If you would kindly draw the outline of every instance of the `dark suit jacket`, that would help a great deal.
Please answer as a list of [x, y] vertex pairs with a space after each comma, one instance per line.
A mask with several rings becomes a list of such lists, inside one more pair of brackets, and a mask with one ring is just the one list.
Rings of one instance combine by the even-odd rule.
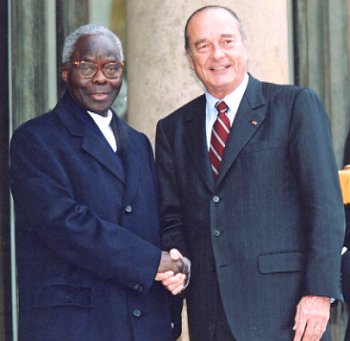
[[170, 316], [167, 292], [154, 278], [160, 261], [160, 234], [152, 149], [146, 137], [129, 127], [114, 114], [118, 136], [118, 156], [114, 153], [89, 116], [66, 94], [53, 111], [25, 123], [13, 135], [11, 145], [11, 185], [15, 203], [16, 217], [16, 241], [19, 293], [19, 333], [21, 341], [101, 341], [119, 340], [124, 341], [171, 340]]
[[215, 306], [212, 290], [217, 279], [227, 320], [237, 341], [288, 341], [292, 340], [294, 319], [297, 303], [303, 295], [316, 295], [341, 298], [339, 279], [340, 257], [344, 234], [344, 215], [336, 164], [333, 153], [327, 115], [315, 94], [309, 89], [265, 83], [250, 77], [247, 89], [240, 104], [226, 147], [218, 179], [214, 182], [209, 163], [205, 132], [205, 95], [198, 97], [158, 123], [156, 141], [156, 161], [161, 197], [161, 226], [165, 248], [176, 247], [189, 256], [192, 262], [192, 277], [187, 293], [190, 334], [193, 341], [208, 340], [208, 330]]

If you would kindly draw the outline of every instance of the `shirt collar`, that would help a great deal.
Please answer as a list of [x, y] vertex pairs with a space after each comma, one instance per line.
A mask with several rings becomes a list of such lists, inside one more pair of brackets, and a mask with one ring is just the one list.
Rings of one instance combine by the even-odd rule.
[[235, 115], [238, 109], [238, 107], [241, 101], [248, 84], [249, 78], [248, 74], [246, 74], [243, 80], [239, 86], [232, 92], [226, 96], [222, 99], [218, 99], [213, 96], [206, 91], [205, 92], [206, 99], [207, 103], [207, 115], [209, 115], [210, 120], [210, 116], [214, 115], [216, 119], [217, 114], [217, 110], [215, 108], [215, 104], [219, 101], [225, 101], [225, 102], [229, 108], [230, 111]]
[[91, 112], [92, 111], [87, 111], [98, 127], [107, 127], [110, 125], [112, 118], [112, 114], [111, 110], [108, 110], [107, 115], [108, 116], [104, 116]]

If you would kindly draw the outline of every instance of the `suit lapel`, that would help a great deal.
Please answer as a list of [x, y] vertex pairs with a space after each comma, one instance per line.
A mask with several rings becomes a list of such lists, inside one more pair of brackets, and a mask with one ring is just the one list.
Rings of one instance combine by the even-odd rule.
[[123, 183], [125, 183], [123, 166], [107, 143], [96, 133], [82, 117], [87, 114], [86, 111], [76, 104], [72, 99], [67, 91], [66, 92], [63, 97], [56, 106], [53, 111], [57, 114], [59, 118], [67, 128], [71, 135], [79, 137], [82, 139], [82, 143], [81, 148], [95, 159]]
[[199, 175], [210, 190], [214, 187], [214, 182], [209, 159], [208, 154], [205, 125], [206, 118], [205, 113], [206, 100], [204, 95], [199, 97], [192, 110], [188, 115], [186, 121], [184, 134], [186, 149], [189, 154], [189, 160], [194, 163]]
[[122, 163], [115, 154], [104, 141], [100, 138], [87, 127], [86, 126], [84, 137], [83, 135], [82, 149], [84, 150], [93, 157], [106, 168], [123, 183], [125, 182], [124, 176], [124, 172]]
[[140, 158], [138, 158], [138, 151], [141, 147], [135, 143], [136, 139], [131, 138], [132, 131], [115, 113], [113, 118], [117, 132], [116, 130], [118, 148], [121, 158], [123, 162], [125, 172], [126, 190], [124, 200], [126, 204], [130, 203], [136, 194], [139, 183], [141, 169]]
[[226, 174], [229, 169], [235, 161], [240, 152], [263, 122], [266, 114], [266, 103], [262, 91], [262, 84], [258, 81], [250, 76], [248, 86], [238, 109], [237, 114], [233, 123], [229, 137], [224, 152], [221, 168], [216, 182], [219, 184]]

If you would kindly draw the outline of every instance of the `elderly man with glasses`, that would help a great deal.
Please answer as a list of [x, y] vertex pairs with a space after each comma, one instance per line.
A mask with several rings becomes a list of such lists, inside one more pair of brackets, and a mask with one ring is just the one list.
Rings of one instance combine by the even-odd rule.
[[66, 92], [52, 111], [26, 122], [14, 132], [11, 143], [11, 185], [16, 211], [16, 240], [19, 292], [19, 337], [21, 341], [98, 341], [167, 341], [172, 339], [170, 311], [168, 303], [168, 292], [160, 280], [175, 294], [183, 289], [186, 277], [184, 269], [186, 262], [175, 249], [169, 252], [161, 251], [160, 245], [159, 222], [152, 149], [147, 137], [131, 128], [110, 109], [121, 89], [123, 68], [123, 51], [119, 40], [109, 29], [96, 25], [84, 25], [69, 35], [64, 43], [62, 77], [67, 86]]

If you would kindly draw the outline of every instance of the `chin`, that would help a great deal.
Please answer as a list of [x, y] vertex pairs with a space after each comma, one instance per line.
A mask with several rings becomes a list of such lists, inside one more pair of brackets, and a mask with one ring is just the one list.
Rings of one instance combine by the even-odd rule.
[[87, 109], [98, 113], [99, 112], [103, 112], [108, 110], [112, 105], [112, 103], [108, 102], [109, 103], [103, 102], [92, 102], [94, 103], [89, 103], [91, 104], [87, 107], [91, 109]]
[[104, 116], [107, 112], [109, 110], [110, 106], [106, 107], [93, 107], [91, 106], [86, 108], [87, 110], [100, 115]]

